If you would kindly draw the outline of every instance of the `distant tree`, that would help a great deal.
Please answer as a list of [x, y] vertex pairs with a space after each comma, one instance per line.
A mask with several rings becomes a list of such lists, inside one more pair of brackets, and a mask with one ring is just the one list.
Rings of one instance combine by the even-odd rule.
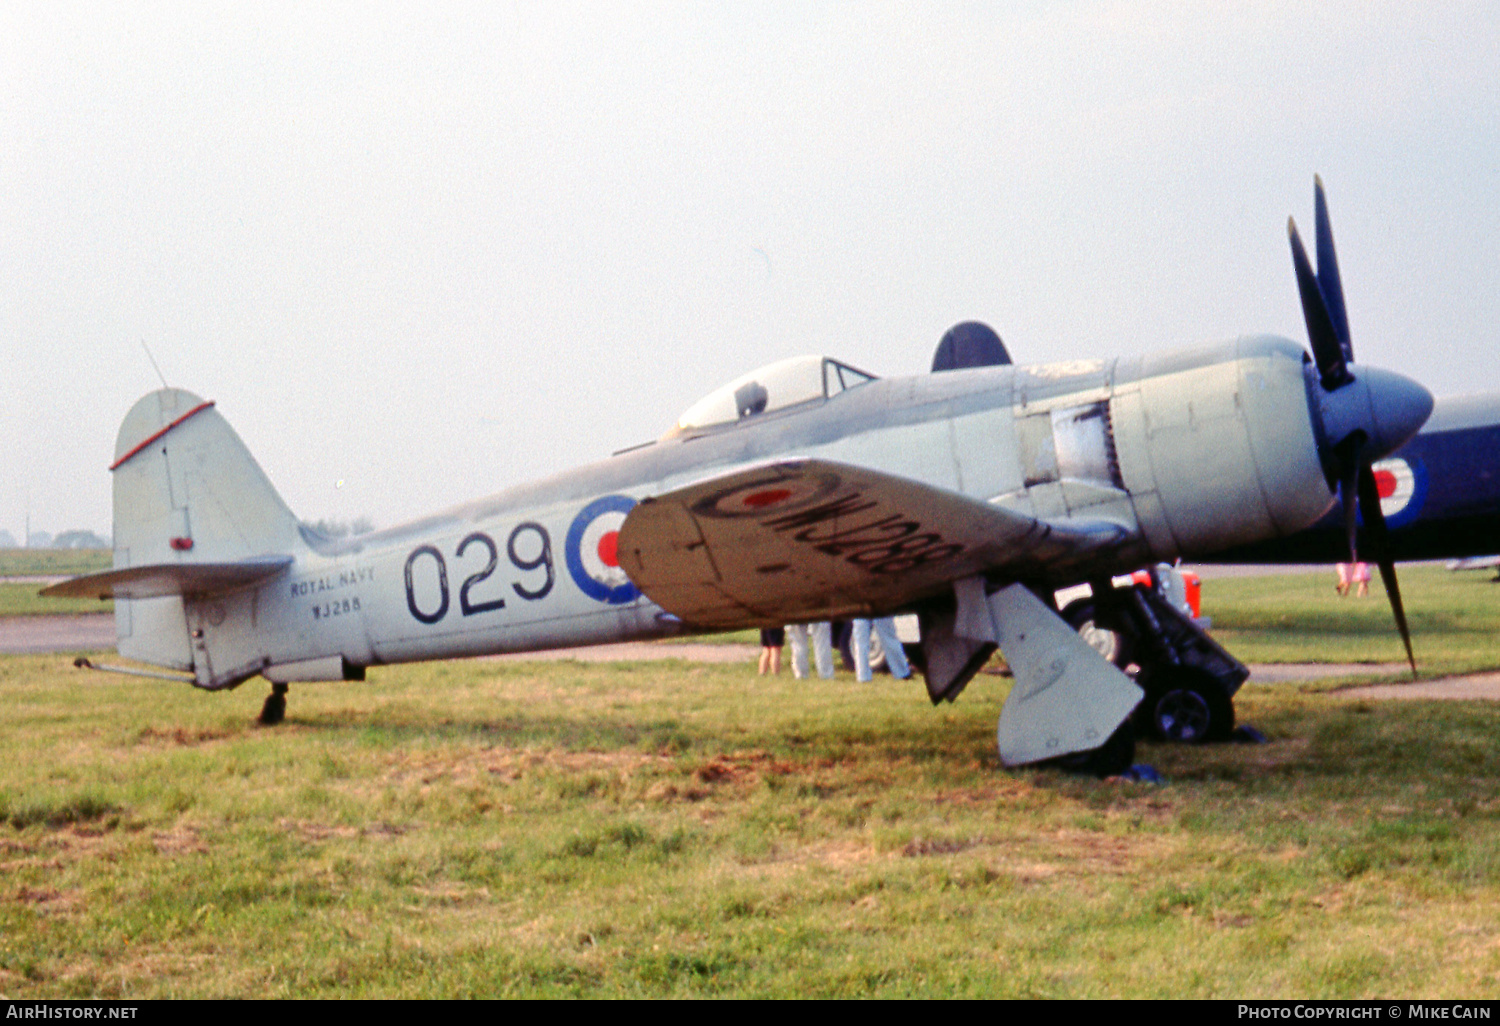
[[52, 541], [52, 537], [48, 532], [42, 531], [36, 531], [29, 534], [27, 546], [30, 548], [46, 548], [51, 547]]
[[374, 530], [373, 521], [367, 517], [359, 517], [351, 521], [321, 519], [315, 522], [302, 521], [303, 526], [327, 538], [341, 538], [369, 533]]
[[17, 548], [17, 543], [15, 537], [8, 531], [0, 529], [0, 548]]
[[109, 541], [90, 531], [77, 529], [60, 532], [52, 541], [52, 547], [60, 549], [103, 549], [111, 547]]

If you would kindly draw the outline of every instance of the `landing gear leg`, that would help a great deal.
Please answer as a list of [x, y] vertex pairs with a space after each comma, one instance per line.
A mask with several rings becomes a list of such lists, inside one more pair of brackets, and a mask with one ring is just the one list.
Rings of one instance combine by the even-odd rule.
[[272, 682], [272, 692], [265, 700], [258, 721], [261, 725], [270, 726], [276, 725], [282, 722], [285, 714], [286, 697], [289, 687], [286, 683], [276, 683]]

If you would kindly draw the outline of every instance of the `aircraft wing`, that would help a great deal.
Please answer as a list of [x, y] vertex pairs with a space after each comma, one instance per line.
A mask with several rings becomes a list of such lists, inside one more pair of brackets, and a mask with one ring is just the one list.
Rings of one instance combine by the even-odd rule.
[[732, 472], [641, 501], [627, 516], [618, 539], [619, 564], [641, 591], [668, 612], [695, 626], [727, 628], [884, 614], [946, 590], [955, 579], [987, 572], [1014, 579], [1042, 576], [1066, 562], [1129, 539], [1130, 528], [1105, 519], [1043, 521], [914, 480], [832, 461], [799, 459]]
[[279, 574], [294, 562], [291, 555], [259, 557], [231, 562], [163, 564], [124, 568], [73, 578], [42, 590], [39, 594], [49, 597], [83, 597], [141, 599], [180, 595], [212, 594], [246, 586]]
[[1500, 556], [1492, 555], [1488, 556], [1480, 556], [1449, 560], [1446, 564], [1446, 568], [1451, 571], [1460, 571], [1480, 569], [1500, 568]]

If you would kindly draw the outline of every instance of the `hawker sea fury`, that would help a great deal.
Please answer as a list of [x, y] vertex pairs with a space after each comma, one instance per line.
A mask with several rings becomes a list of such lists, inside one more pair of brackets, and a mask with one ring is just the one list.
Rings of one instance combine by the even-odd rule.
[[[997, 732], [1002, 760], [1012, 766], [1071, 755], [1100, 772], [1129, 764], [1134, 740], [1125, 722], [1146, 691], [1087, 645], [1039, 595], [1159, 562], [1291, 534], [1317, 521], [1333, 504], [1339, 482], [1355, 481], [1421, 427], [1433, 402], [1422, 386], [1393, 373], [1355, 365], [1328, 323], [1337, 282], [1330, 246], [1317, 275], [1298, 264], [1316, 359], [1287, 339], [1259, 335], [1168, 354], [1026, 367], [984, 366], [885, 380], [823, 356], [787, 359], [736, 379], [692, 406], [658, 442], [393, 529], [332, 541], [300, 525], [215, 406], [183, 390], [164, 389], [139, 400], [121, 425], [114, 463], [115, 569], [50, 587], [47, 594], [114, 596], [121, 655], [178, 672], [202, 689], [233, 688], [258, 673], [274, 683], [263, 718], [280, 719], [288, 681], [362, 679], [366, 666], [909, 611], [919, 614], [927, 690], [934, 702], [954, 699], [998, 645], [1016, 678]], [[1168, 664], [1207, 640], [1187, 639], [1162, 657]]]

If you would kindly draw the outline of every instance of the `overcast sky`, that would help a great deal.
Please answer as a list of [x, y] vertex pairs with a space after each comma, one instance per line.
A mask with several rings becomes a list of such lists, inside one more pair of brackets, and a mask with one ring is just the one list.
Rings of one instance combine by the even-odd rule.
[[382, 527], [658, 436], [700, 395], [765, 361], [822, 351], [884, 376], [925, 372], [942, 331], [964, 318], [992, 323], [1020, 363], [1154, 351], [1264, 331], [1306, 342], [1284, 229], [1292, 214], [1311, 236], [1314, 172], [1327, 184], [1357, 358], [1419, 377], [1438, 395], [1500, 387], [1500, 6], [1495, 3], [1068, 3], [438, 4], [40, 4], [0, 3], [0, 523], [19, 538], [29, 506], [33, 529], [110, 531], [110, 463], [119, 419], [158, 380], [140, 345], [146, 340], [170, 383], [217, 401], [299, 517], [371, 518]]

